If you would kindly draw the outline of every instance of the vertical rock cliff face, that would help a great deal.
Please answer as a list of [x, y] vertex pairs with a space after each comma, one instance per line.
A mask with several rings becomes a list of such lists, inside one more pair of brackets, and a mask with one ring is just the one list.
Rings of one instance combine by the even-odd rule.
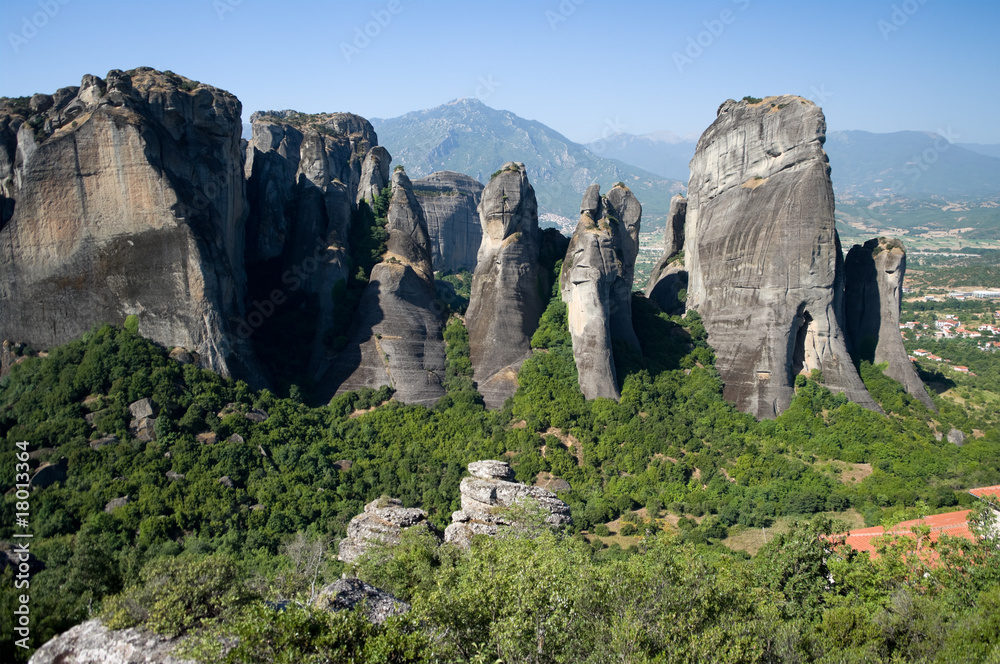
[[433, 265], [436, 271], [456, 272], [462, 270], [474, 271], [482, 238], [482, 230], [477, 210], [482, 196], [483, 185], [471, 177], [451, 171], [441, 171], [413, 181], [414, 190], [428, 224], [428, 230], [431, 240]]
[[903, 282], [906, 264], [905, 247], [898, 239], [876, 238], [851, 248], [845, 262], [846, 281], [845, 292], [845, 328], [852, 353], [858, 362], [867, 360], [875, 364], [888, 363], [885, 374], [902, 384], [905, 390], [931, 409], [937, 409], [912, 365], [903, 344], [899, 326]]
[[793, 381], [798, 373], [822, 370], [826, 386], [867, 408], [878, 409], [861, 381], [849, 357], [841, 325], [843, 310], [843, 265], [834, 222], [834, 201], [827, 158], [823, 148], [826, 126], [822, 111], [810, 101], [794, 96], [778, 96], [755, 103], [727, 101], [720, 106], [717, 119], [701, 136], [692, 162], [687, 208], [685, 263], [690, 278], [687, 306], [700, 312], [715, 352], [727, 399], [760, 418], [776, 416], [787, 407], [793, 395]]
[[673, 315], [683, 314], [685, 306], [680, 297], [680, 291], [688, 287], [688, 280], [681, 251], [684, 247], [684, 230], [687, 208], [687, 199], [678, 194], [671, 199], [664, 238], [664, 253], [652, 270], [645, 295], [667, 313]]
[[377, 145], [370, 149], [364, 159], [359, 187], [357, 192], [356, 203], [360, 205], [361, 201], [366, 201], [370, 204], [379, 193], [390, 181], [390, 172], [391, 156], [385, 148]]
[[641, 206], [630, 190], [619, 182], [606, 196], [601, 196], [598, 184], [591, 185], [585, 193], [581, 207], [581, 218], [570, 242], [562, 268], [560, 287], [562, 299], [567, 305], [568, 320], [581, 389], [588, 399], [603, 397], [616, 399], [620, 397], [614, 360], [613, 344], [616, 340], [639, 350], [639, 343], [632, 326], [631, 296], [641, 217]]
[[429, 238], [425, 220], [409, 179], [401, 169], [392, 174], [392, 196], [388, 214], [388, 233], [387, 250], [381, 262], [373, 268], [369, 283], [363, 294], [347, 348], [335, 358], [323, 383], [336, 387], [336, 394], [365, 387], [376, 388], [386, 384], [396, 389], [395, 398], [403, 403], [431, 405], [445, 393], [442, 385], [445, 363], [442, 312], [436, 298]]
[[499, 408], [517, 389], [516, 375], [521, 365], [531, 354], [530, 339], [536, 328], [543, 308], [538, 286], [538, 260], [540, 244], [536, 199], [523, 164], [507, 162], [485, 187], [478, 210], [482, 235], [466, 318], [475, 383], [488, 408]]
[[87, 75], [79, 88], [63, 88], [54, 95], [36, 95], [30, 99], [0, 101], [0, 335], [38, 348], [64, 343], [102, 322], [121, 322], [130, 314], [137, 315], [141, 334], [168, 347], [180, 346], [197, 352], [202, 364], [225, 375], [233, 373], [255, 380], [256, 369], [247, 345], [232, 333], [234, 324], [243, 317], [245, 197], [240, 140], [240, 103], [232, 94], [172, 74], [141, 68], [126, 72], [111, 70], [106, 80]]
[[[349, 254], [348, 237], [353, 211], [362, 200], [370, 201], [388, 184], [391, 155], [378, 145], [375, 131], [366, 119], [347, 113], [307, 115], [291, 111], [256, 113], [251, 118], [253, 135], [247, 146], [245, 171], [250, 212], [248, 223], [247, 259], [252, 301], [267, 300], [275, 287], [285, 291], [275, 307], [301, 306], [294, 296], [308, 295], [316, 312], [312, 339], [289, 339], [289, 343], [310, 344], [309, 374], [315, 373], [328, 358], [322, 339], [333, 323], [334, 311], [333, 288], [348, 277]], [[257, 319], [244, 322], [243, 334], [255, 332]]]

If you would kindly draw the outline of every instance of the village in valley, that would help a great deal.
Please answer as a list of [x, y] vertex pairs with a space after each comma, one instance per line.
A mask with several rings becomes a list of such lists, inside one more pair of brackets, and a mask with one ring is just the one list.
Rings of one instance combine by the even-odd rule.
[[[956, 339], [973, 340], [980, 351], [994, 352], [1000, 349], [1000, 308], [992, 309], [1000, 304], [1000, 289], [949, 292], [945, 295], [924, 295], [916, 297], [904, 297], [902, 316], [904, 320], [899, 327], [906, 343], [911, 361], [925, 360], [950, 365], [951, 371], [976, 376], [967, 366], [957, 364], [924, 348], [913, 348], [914, 343], [923, 340], [938, 341]], [[982, 306], [974, 306], [981, 302]]]

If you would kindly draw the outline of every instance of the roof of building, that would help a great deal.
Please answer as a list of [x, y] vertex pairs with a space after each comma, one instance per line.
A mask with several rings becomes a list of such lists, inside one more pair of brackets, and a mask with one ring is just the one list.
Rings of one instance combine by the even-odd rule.
[[[972, 510], [962, 510], [923, 517], [899, 523], [889, 528], [878, 526], [853, 530], [845, 534], [845, 542], [857, 551], [864, 551], [877, 556], [876, 540], [880, 537], [888, 535], [893, 536], [918, 537], [912, 529], [923, 526], [930, 529], [926, 539], [922, 539], [918, 546], [939, 540], [942, 535], [946, 535], [973, 540], [975, 536], [968, 526], [968, 516]], [[968, 492], [980, 499], [987, 498], [1000, 502], [1000, 485], [976, 488]]]
[[975, 538], [968, 527], [967, 520], [970, 510], [961, 511], [929, 516], [902, 522], [888, 529], [881, 526], [860, 529], [848, 532], [846, 538], [846, 543], [856, 550], [876, 553], [875, 539], [887, 535], [915, 537], [912, 528], [923, 526], [930, 528], [929, 539], [932, 543], [936, 541], [944, 534], [971, 539]]
[[982, 498], [989, 497], [995, 500], [1000, 500], [1000, 485], [995, 485], [993, 486], [976, 488], [969, 491], [970, 493], [978, 498]]

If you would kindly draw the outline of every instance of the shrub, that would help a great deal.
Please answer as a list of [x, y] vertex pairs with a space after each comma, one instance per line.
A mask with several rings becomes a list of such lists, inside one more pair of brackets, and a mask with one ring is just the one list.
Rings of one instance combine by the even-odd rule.
[[257, 597], [245, 585], [242, 572], [234, 561], [226, 556], [214, 555], [199, 559], [160, 559], [147, 564], [140, 574], [142, 585], [132, 587], [109, 601], [105, 611], [106, 621], [111, 629], [120, 629], [141, 624], [161, 634], [179, 635], [202, 625], [205, 621], [227, 615], [246, 605]]

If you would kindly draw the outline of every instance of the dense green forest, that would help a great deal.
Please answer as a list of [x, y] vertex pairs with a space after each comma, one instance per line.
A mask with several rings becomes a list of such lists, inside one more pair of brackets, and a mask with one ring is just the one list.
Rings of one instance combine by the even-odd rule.
[[[637, 293], [632, 305], [643, 354], [617, 351], [622, 399], [586, 401], [579, 391], [562, 301], [553, 297], [531, 344], [538, 350], [520, 371], [518, 393], [499, 411], [486, 411], [473, 387], [465, 327], [457, 314], [447, 326], [447, 393], [433, 409], [396, 403], [388, 388], [343, 394], [321, 408], [304, 406], [295, 389], [285, 398], [168, 358], [165, 351], [126, 329], [106, 327], [17, 365], [0, 384], [1, 541], [14, 541], [16, 442], [28, 441], [32, 471], [44, 462], [65, 463], [66, 480], [30, 492], [31, 550], [38, 564], [31, 577], [32, 647], [96, 614], [120, 625], [142, 623], [169, 633], [215, 631], [239, 634], [242, 643], [228, 661], [429, 661], [611, 661], [757, 661], [946, 661], [960, 647], [963, 661], [995, 661], [1000, 601], [1000, 558], [988, 544], [952, 543], [943, 548], [944, 564], [925, 578], [920, 563], [894, 548], [876, 563], [836, 548], [820, 534], [836, 531], [827, 518], [854, 509], [870, 524], [973, 504], [967, 488], [1000, 483], [1000, 434], [994, 410], [961, 407], [935, 394], [940, 413], [930, 412], [872, 365], [861, 365], [862, 378], [888, 415], [867, 411], [824, 388], [821, 375], [800, 379], [792, 406], [777, 420], [758, 422], [727, 404], [699, 316], [667, 317]], [[572, 485], [559, 496], [571, 506], [575, 524], [563, 533], [481, 542], [466, 554], [416, 540], [361, 566], [358, 574], [414, 603], [413, 613], [376, 628], [353, 615], [332, 615], [301, 607], [276, 614], [264, 601], [305, 600], [310, 591], [296, 553], [305, 542], [326, 552], [317, 577], [329, 583], [347, 570], [335, 560], [336, 543], [366, 502], [385, 494], [426, 510], [439, 528], [459, 506], [459, 484], [470, 461], [509, 458], [521, 482], [547, 471]], [[727, 534], [792, 516], [808, 522], [776, 538], [753, 558], [718, 545]], [[16, 596], [9, 567], [0, 579], [3, 660], [24, 661], [29, 652], [13, 646], [11, 623]], [[129, 432], [129, 404], [150, 397], [156, 412], [155, 440], [144, 442]], [[625, 549], [587, 534], [622, 516], [645, 537]], [[953, 426], [971, 434], [961, 448], [935, 436]], [[997, 376], [997, 354], [982, 354], [982, 375]], [[675, 530], [654, 518], [662, 512], [683, 517]], [[844, 476], [845, 467], [871, 465], [864, 479]], [[219, 659], [209, 641], [200, 643], [202, 658]], [[108, 502], [128, 496], [126, 504], [106, 510]]]

